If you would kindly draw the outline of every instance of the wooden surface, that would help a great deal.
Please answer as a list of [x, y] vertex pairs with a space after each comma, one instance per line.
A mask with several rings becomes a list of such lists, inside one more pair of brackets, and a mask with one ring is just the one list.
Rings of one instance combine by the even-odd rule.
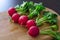
[[[51, 40], [52, 38], [51, 37], [46, 35], [46, 36], [44, 35], [40, 35], [40, 34], [36, 37], [35, 38], [28, 35], [27, 32], [28, 31], [25, 27], [21, 26], [18, 24], [17, 24], [10, 22], [10, 20], [7, 12], [2, 12], [4, 13], [0, 13], [0, 40]], [[59, 31], [60, 29], [60, 16], [58, 14], [58, 19]], [[47, 24], [44, 25], [40, 28], [38, 29], [44, 29], [42, 28], [48, 26], [48, 24]], [[47, 8], [47, 10], [52, 11], [50, 12], [57, 13], [53, 11], [52, 10]]]

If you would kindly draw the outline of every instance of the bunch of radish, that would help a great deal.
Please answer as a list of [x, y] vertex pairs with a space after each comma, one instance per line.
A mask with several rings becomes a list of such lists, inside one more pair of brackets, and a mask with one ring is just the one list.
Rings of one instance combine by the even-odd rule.
[[9, 7], [8, 13], [10, 17], [11, 17], [14, 22], [14, 23], [18, 23], [20, 25], [25, 25], [28, 30], [28, 34], [33, 37], [35, 37], [39, 34], [39, 30], [37, 26], [36, 25], [35, 20], [30, 19], [29, 21], [28, 18], [29, 20], [28, 16], [24, 15], [22, 15], [18, 14], [18, 13], [15, 8], [11, 7], [10, 9]]
[[[25, 25], [25, 27], [29, 30], [27, 31], [30, 36], [35, 37], [39, 34], [39, 28], [36, 26], [39, 26], [46, 22], [50, 24], [51, 25], [53, 26], [48, 27], [48, 30], [46, 30], [42, 31], [44, 30], [40, 30], [40, 34], [47, 34], [52, 36], [53, 38], [54, 36], [54, 39], [60, 40], [59, 36], [60, 38], [60, 34], [56, 31], [58, 30], [57, 19], [57, 15], [53, 13], [48, 11], [43, 11], [47, 8], [44, 6], [43, 7], [43, 3], [35, 3], [31, 1], [29, 2], [25, 1], [27, 2], [24, 2], [20, 5], [15, 6], [17, 7], [13, 7], [9, 8], [8, 13], [11, 18], [12, 19], [14, 23], [18, 23], [20, 25]], [[39, 13], [41, 16], [41, 12], [43, 12], [42, 18], [39, 18]], [[33, 20], [35, 16], [36, 20]], [[30, 13], [27, 13], [28, 12]], [[37, 17], [37, 18], [36, 19], [36, 17]], [[48, 32], [49, 32], [49, 33], [48, 34]]]

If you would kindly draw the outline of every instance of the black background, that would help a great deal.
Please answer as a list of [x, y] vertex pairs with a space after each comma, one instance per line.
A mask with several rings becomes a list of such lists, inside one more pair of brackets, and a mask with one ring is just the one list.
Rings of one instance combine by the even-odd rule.
[[52, 9], [58, 13], [59, 15], [60, 13], [60, 0], [1, 0], [0, 3], [0, 12], [7, 11], [9, 7], [12, 7], [13, 5], [13, 7], [17, 5], [18, 4], [20, 4], [24, 1], [31, 1], [39, 3], [37, 2], [43, 2], [44, 3], [44, 7], [45, 6]]

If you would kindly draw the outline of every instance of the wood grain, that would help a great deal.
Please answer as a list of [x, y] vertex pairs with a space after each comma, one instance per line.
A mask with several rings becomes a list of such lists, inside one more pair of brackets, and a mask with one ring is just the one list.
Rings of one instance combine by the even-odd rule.
[[[40, 35], [40, 34], [36, 37], [35, 38], [28, 35], [27, 32], [28, 31], [24, 26], [18, 25], [20, 24], [10, 22], [10, 17], [9, 17], [7, 12], [2, 12], [4, 13], [0, 13], [0, 40], [49, 40], [53, 39], [49, 36], [45, 35]], [[50, 11], [57, 14], [58, 16], [58, 20], [59, 30], [60, 32], [60, 17], [57, 13], [52, 10], [47, 8], [46, 10]], [[50, 25], [46, 24], [44, 25], [40, 28], [38, 29], [44, 29], [42, 28]]]

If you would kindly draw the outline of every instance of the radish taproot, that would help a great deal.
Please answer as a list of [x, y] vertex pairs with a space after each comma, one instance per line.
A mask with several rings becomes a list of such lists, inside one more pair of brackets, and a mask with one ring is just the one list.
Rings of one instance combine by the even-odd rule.
[[31, 26], [28, 31], [28, 34], [33, 37], [35, 37], [39, 34], [39, 30], [37, 26]]
[[22, 25], [25, 25], [28, 20], [28, 17], [25, 15], [23, 15], [19, 17], [18, 23]]
[[12, 7], [10, 8], [9, 8], [8, 12], [9, 16], [13, 17], [11, 16], [14, 15], [12, 14], [17, 13], [16, 9]]
[[26, 24], [26, 26], [28, 29], [32, 26], [36, 26], [36, 24], [34, 20], [28, 20]]
[[12, 20], [16, 23], [18, 23], [18, 20], [20, 16], [18, 13], [14, 13], [12, 16]]

